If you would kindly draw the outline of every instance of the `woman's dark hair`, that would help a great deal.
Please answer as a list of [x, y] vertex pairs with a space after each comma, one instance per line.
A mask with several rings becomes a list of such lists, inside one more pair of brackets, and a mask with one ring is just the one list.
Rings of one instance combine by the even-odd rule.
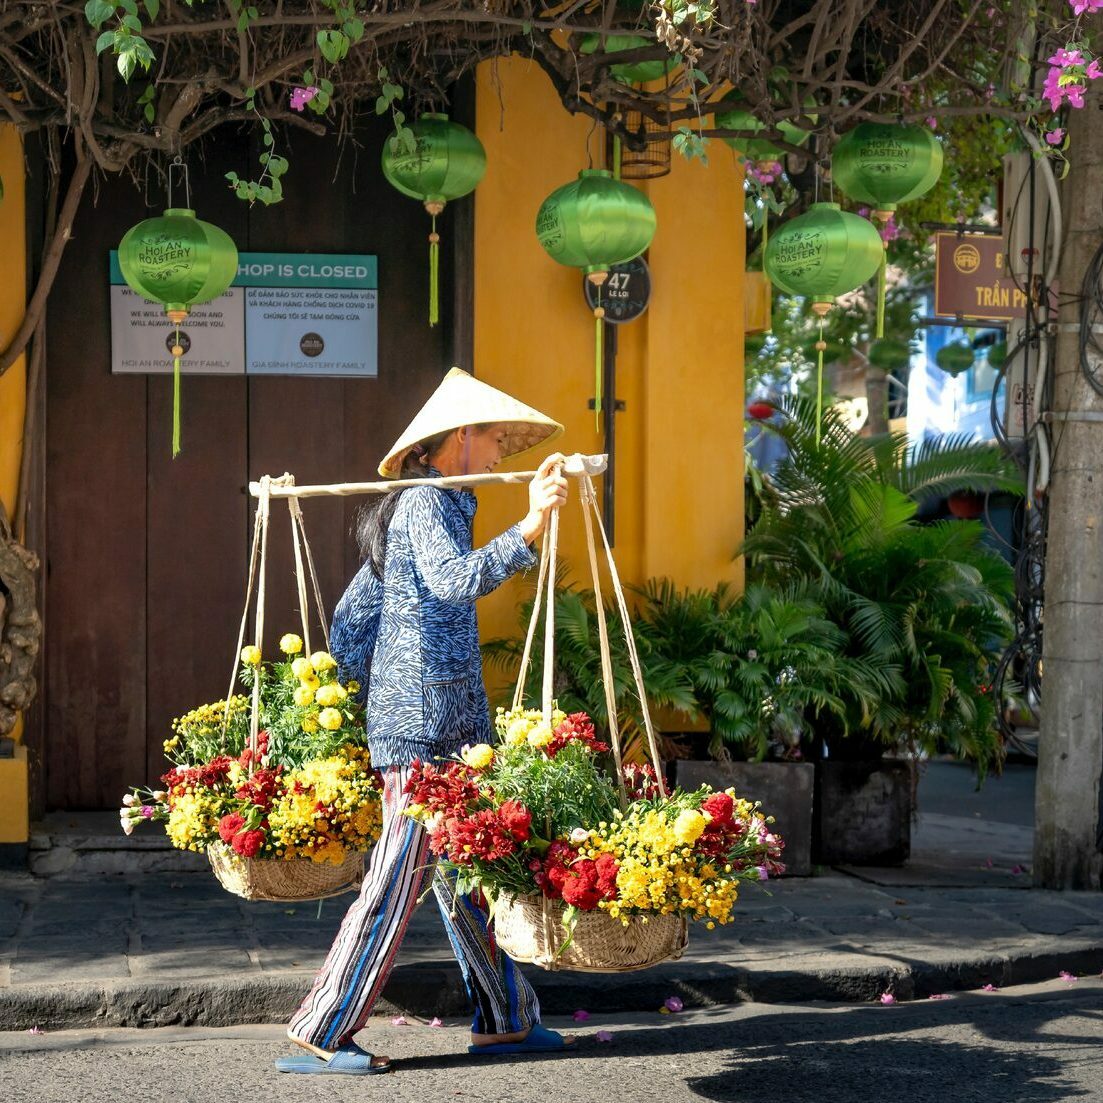
[[[381, 495], [362, 506], [357, 515], [356, 534], [362, 559], [370, 562], [373, 572], [379, 579], [383, 580], [387, 533], [400, 497], [405, 490], [400, 489]], [[454, 430], [449, 430], [416, 444], [404, 457], [399, 479], [421, 478], [427, 475], [430, 459]]]

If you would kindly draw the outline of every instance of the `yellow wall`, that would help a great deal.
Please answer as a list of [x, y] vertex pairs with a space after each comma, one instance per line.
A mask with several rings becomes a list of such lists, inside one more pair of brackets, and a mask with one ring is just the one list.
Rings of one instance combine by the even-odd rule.
[[[742, 181], [730, 158], [718, 154], [708, 168], [674, 154], [669, 176], [638, 183], [657, 209], [658, 229], [648, 256], [653, 286], [651, 305], [641, 320], [619, 327], [618, 392], [627, 409], [617, 416], [616, 559], [622, 578], [635, 583], [666, 575], [682, 586], [710, 587], [723, 579], [741, 582], [741, 565], [732, 559], [743, 532], [743, 291], [744, 241]], [[565, 424], [567, 431], [555, 447], [564, 452], [600, 452], [604, 446], [587, 405], [594, 387], [593, 319], [583, 302], [579, 272], [554, 263], [538, 245], [533, 226], [542, 199], [586, 166], [591, 119], [567, 114], [538, 65], [516, 57], [480, 65], [477, 77], [477, 131], [487, 150], [487, 173], [476, 193], [474, 372]], [[475, 542], [482, 542], [521, 517], [527, 505], [520, 487], [482, 492]], [[530, 591], [531, 581], [515, 580], [481, 604], [483, 638], [519, 632], [516, 605]], [[564, 516], [562, 547], [581, 582], [588, 579], [581, 520], [573, 502]], [[541, 452], [511, 461], [515, 470], [535, 467]], [[600, 133], [589, 140], [598, 168]], [[492, 699], [497, 678], [488, 670]]]
[[[13, 126], [0, 123], [0, 173], [4, 186], [4, 198], [0, 203], [0, 240], [3, 244], [3, 277], [0, 281], [0, 347], [6, 346], [22, 321], [26, 298], [26, 258], [23, 148], [21, 137]], [[26, 393], [26, 358], [20, 357], [0, 379], [0, 498], [10, 518], [15, 509], [21, 455]], [[27, 766], [25, 749], [19, 746], [14, 759], [0, 759], [0, 843], [24, 843], [28, 837], [27, 810]], [[15, 737], [20, 737], [21, 723], [17, 723]]]

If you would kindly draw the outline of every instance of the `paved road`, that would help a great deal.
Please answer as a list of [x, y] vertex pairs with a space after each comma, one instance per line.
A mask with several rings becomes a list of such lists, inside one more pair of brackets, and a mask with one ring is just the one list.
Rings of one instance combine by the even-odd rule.
[[[376, 1039], [403, 1064], [395, 1074], [367, 1079], [289, 1077], [270, 1071], [271, 1060], [286, 1050], [280, 1026], [55, 1032], [46, 1035], [0, 1034], [0, 1097], [25, 1103], [106, 1103], [136, 1098], [146, 1103], [300, 1103], [382, 1100], [421, 1103], [469, 1099], [487, 1103], [603, 1103], [712, 1100], [745, 1103], [857, 1103], [905, 1100], [909, 1103], [1067, 1103], [1103, 1103], [1103, 979], [1086, 978], [1074, 983], [1063, 982], [890, 1006], [768, 1006], [747, 1004], [667, 1015], [652, 1013], [590, 1019], [580, 1026], [581, 1049], [575, 1056], [497, 1062], [467, 1058], [463, 1023], [449, 1023], [442, 1029], [377, 1021], [360, 1038], [365, 1045]], [[597, 1030], [611, 1031], [611, 1042], [596, 1041]]]

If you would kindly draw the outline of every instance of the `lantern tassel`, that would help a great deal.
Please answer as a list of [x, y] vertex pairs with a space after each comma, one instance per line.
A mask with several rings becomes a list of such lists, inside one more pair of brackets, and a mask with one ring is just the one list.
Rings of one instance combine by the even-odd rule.
[[883, 252], [880, 266], [878, 270], [877, 310], [876, 319], [876, 338], [884, 338], [884, 329], [886, 298], [887, 272], [887, 247]]
[[175, 326], [174, 342], [170, 350], [173, 357], [173, 415], [172, 438], [172, 456], [175, 460], [181, 450], [181, 357], [184, 351], [181, 342], [179, 327], [182, 312], [175, 312], [172, 316]]
[[817, 355], [817, 396], [815, 441], [818, 448], [821, 441], [821, 432], [823, 409], [823, 381], [824, 353], [826, 346], [823, 335], [824, 320], [821, 314], [819, 325], [819, 338], [816, 343]]
[[594, 309], [595, 325], [595, 432], [601, 432], [601, 421], [603, 392], [604, 326], [604, 308], [599, 306]]
[[439, 236], [436, 230], [436, 216], [435, 212], [432, 216], [432, 230], [429, 236], [429, 296], [429, 325], [433, 326], [439, 323]]
[[614, 134], [613, 139], [613, 166], [612, 164], [613, 179], [618, 181], [621, 180], [622, 161], [622, 147], [619, 135]]

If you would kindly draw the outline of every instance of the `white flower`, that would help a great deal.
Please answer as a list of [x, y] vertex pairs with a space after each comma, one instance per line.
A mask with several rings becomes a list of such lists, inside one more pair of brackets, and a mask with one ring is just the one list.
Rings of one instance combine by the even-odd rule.
[[127, 836], [130, 836], [133, 832], [135, 824], [133, 820], [129, 818], [120, 819], [120, 825], [122, 829]]
[[588, 841], [590, 836], [589, 830], [581, 827], [577, 827], [571, 831], [570, 838], [570, 843], [575, 846], [580, 846]]
[[122, 805], [128, 808], [136, 803], [137, 799], [134, 794], [128, 793], [122, 797]]
[[167, 800], [167, 792], [159, 790], [153, 792], [152, 796], [155, 801], [163, 803]]

